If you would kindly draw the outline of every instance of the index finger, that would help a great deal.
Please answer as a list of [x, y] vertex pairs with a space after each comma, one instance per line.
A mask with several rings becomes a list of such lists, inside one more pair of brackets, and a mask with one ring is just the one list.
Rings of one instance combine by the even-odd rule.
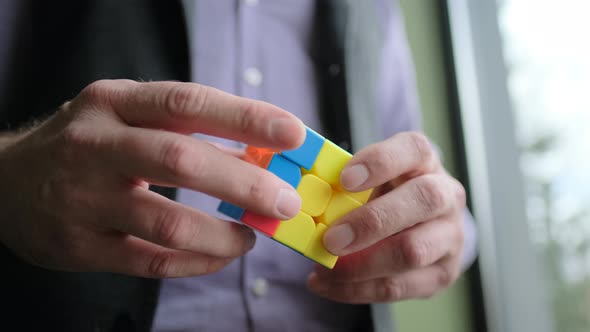
[[379, 186], [385, 183], [396, 179], [401, 176], [406, 176], [410, 178], [430, 172], [440, 166], [435, 154], [427, 138], [422, 134], [415, 132], [401, 132], [384, 141], [370, 145], [356, 153], [343, 170], [341, 174], [341, 182], [345, 189], [356, 192]]
[[286, 149], [293, 149], [302, 144], [305, 137], [305, 127], [299, 119], [290, 113], [274, 105], [260, 101], [236, 96], [211, 87], [192, 83], [170, 82], [153, 82], [141, 83], [129, 80], [106, 80], [93, 83], [89, 88], [90, 93], [97, 95], [98, 99], [108, 100], [108, 104], [119, 117], [130, 126], [161, 129], [183, 133], [201, 133], [225, 138], [259, 146]]
[[446, 177], [437, 175], [426, 175], [408, 181], [390, 192], [373, 200], [344, 216], [329, 228], [324, 236], [324, 245], [332, 254], [341, 256], [364, 249], [390, 236], [424, 221], [428, 221], [451, 212], [458, 208], [456, 201], [460, 186], [454, 180], [450, 180]]

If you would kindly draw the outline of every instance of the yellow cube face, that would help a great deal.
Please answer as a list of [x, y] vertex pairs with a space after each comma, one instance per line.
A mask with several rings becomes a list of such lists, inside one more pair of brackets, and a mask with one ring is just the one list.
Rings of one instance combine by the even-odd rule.
[[319, 263], [328, 268], [333, 268], [337, 261], [339, 257], [333, 255], [324, 248], [323, 241], [323, 236], [327, 229], [325, 225], [321, 224], [317, 224], [316, 228], [304, 253], [305, 256]]
[[332, 194], [332, 189], [329, 184], [316, 176], [309, 174], [305, 174], [302, 178], [297, 188], [297, 191], [302, 199], [302, 205], [301, 210], [310, 216], [315, 217], [323, 214], [330, 201]]
[[325, 212], [320, 216], [316, 220], [321, 223], [325, 224], [326, 226], [330, 226], [330, 224], [339, 219], [348, 213], [356, 208], [360, 207], [362, 204], [357, 201], [349, 196], [345, 193], [340, 191], [333, 191], [332, 198]]
[[316, 225], [313, 219], [308, 215], [302, 212], [293, 218], [287, 221], [281, 221], [273, 237], [277, 241], [299, 252], [304, 253], [316, 229]]
[[343, 168], [352, 157], [352, 155], [332, 142], [326, 140], [319, 153], [317, 158], [310, 171], [311, 174], [315, 175], [334, 186], [340, 187], [340, 182], [339, 180], [340, 174]]
[[373, 190], [374, 189], [367, 189], [369, 190], [364, 190], [366, 191], [351, 193], [353, 192], [346, 192], [347, 195], [354, 199], [358, 202], [362, 204], [366, 204], [368, 201]]

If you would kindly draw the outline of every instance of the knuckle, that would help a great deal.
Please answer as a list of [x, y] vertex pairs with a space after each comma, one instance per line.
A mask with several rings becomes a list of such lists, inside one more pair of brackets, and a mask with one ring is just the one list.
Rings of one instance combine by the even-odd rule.
[[111, 85], [112, 81], [108, 80], [100, 80], [93, 82], [87, 86], [81, 91], [80, 95], [84, 98], [88, 100], [94, 101], [98, 101], [103, 100], [108, 97], [109, 92], [111, 89]]
[[163, 278], [175, 275], [174, 257], [172, 253], [165, 250], [161, 250], [153, 254], [148, 265], [147, 270], [147, 275], [157, 278]]
[[438, 182], [431, 176], [423, 176], [416, 182], [415, 187], [417, 195], [417, 203], [420, 208], [424, 209], [428, 216], [435, 214], [444, 209], [446, 202], [446, 196]]
[[161, 153], [160, 162], [165, 171], [170, 174], [177, 177], [190, 176], [198, 175], [202, 168], [199, 162], [202, 158], [196, 158], [197, 154], [192, 154], [188, 145], [183, 142], [176, 140], [168, 140], [163, 145]]
[[206, 275], [208, 274], [212, 274], [218, 272], [224, 268], [231, 260], [230, 258], [222, 259], [215, 258], [211, 257], [206, 258], [206, 263], [202, 274]]
[[369, 237], [374, 234], [379, 234], [387, 231], [386, 220], [388, 220], [387, 213], [382, 209], [378, 207], [371, 205], [367, 205], [360, 217], [358, 224], [358, 231], [360, 236]]
[[257, 174], [252, 177], [252, 180], [247, 183], [244, 192], [245, 197], [252, 202], [257, 202], [259, 203], [264, 202], [268, 202], [269, 200], [266, 193], [271, 192], [267, 188], [269, 187], [267, 178], [262, 174]]
[[77, 123], [71, 123], [63, 129], [63, 138], [66, 144], [71, 145], [84, 145], [89, 140], [88, 136], [88, 130], [81, 125]]
[[106, 143], [102, 137], [96, 134], [92, 127], [83, 123], [83, 121], [75, 121], [68, 124], [63, 130], [59, 139], [59, 141], [54, 150], [55, 153], [58, 158], [62, 158], [66, 161], [76, 162], [80, 162], [84, 156], [95, 151], [101, 150], [105, 147]]
[[166, 212], [157, 220], [155, 227], [155, 236], [158, 241], [165, 246], [177, 249], [185, 249], [189, 236], [195, 236], [198, 231], [198, 228], [195, 223], [188, 222], [184, 215], [177, 212]]
[[407, 267], [413, 268], [417, 268], [426, 266], [429, 262], [430, 252], [430, 246], [424, 242], [420, 242], [409, 236], [401, 237], [400, 244], [400, 250], [403, 262]]
[[165, 108], [169, 113], [172, 118], [185, 118], [191, 114], [199, 113], [204, 110], [208, 97], [208, 90], [206, 87], [196, 84], [177, 84], [167, 92], [164, 98]]
[[417, 132], [408, 132], [407, 136], [412, 145], [419, 160], [423, 163], [430, 163], [434, 158], [434, 153], [428, 139], [424, 134]]
[[436, 281], [439, 286], [443, 288], [450, 286], [454, 282], [458, 275], [454, 268], [451, 264], [442, 263], [437, 265], [438, 267], [436, 277]]
[[392, 149], [387, 149], [374, 145], [370, 151], [368, 151], [368, 159], [371, 161], [366, 164], [371, 168], [371, 173], [381, 173], [388, 172], [392, 167], [392, 165], [395, 165], [398, 157]]
[[260, 116], [261, 112], [259, 104], [256, 102], [248, 100], [242, 107], [240, 112], [237, 116], [236, 121], [237, 119], [237, 130], [241, 130], [243, 132], [252, 132], [257, 124], [260, 120]]
[[398, 278], [392, 277], [394, 278], [384, 278], [378, 287], [378, 292], [377, 297], [378, 301], [383, 302], [390, 302], [398, 300], [405, 298], [407, 291], [407, 287], [406, 283], [402, 280]]
[[[80, 99], [84, 105], [104, 106], [108, 107], [113, 104], [113, 98], [117, 95], [117, 91], [118, 91], [115, 87], [115, 81], [111, 80], [99, 80], [90, 84], [83, 89], [76, 100], [76, 103]], [[95, 109], [101, 109], [101, 107], [92, 107]], [[121, 92], [119, 90], [119, 95]]]

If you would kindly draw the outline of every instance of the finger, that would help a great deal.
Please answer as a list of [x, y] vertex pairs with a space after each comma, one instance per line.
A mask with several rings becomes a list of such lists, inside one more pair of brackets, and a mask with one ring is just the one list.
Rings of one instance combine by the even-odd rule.
[[353, 282], [364, 281], [388, 276], [415, 269], [423, 268], [433, 264], [448, 255], [459, 255], [461, 251], [463, 238], [460, 223], [450, 220], [434, 220], [416, 225], [384, 240], [362, 251], [341, 257], [335, 267], [331, 270], [319, 267], [315, 270], [321, 278], [342, 282]]
[[192, 189], [230, 202], [259, 214], [285, 220], [297, 215], [301, 206], [301, 198], [292, 186], [268, 171], [239, 159], [222, 151], [208, 143], [178, 134], [141, 128], [118, 129], [108, 138], [118, 143], [106, 144], [113, 147], [112, 151], [106, 150], [103, 157], [109, 159], [125, 172], [127, 176], [143, 177], [149, 182]]
[[456, 280], [459, 274], [456, 261], [446, 260], [437, 264], [422, 268], [401, 273], [393, 276], [357, 282], [338, 282], [321, 278], [314, 272], [310, 275], [307, 286], [313, 292], [319, 295], [335, 301], [354, 304], [379, 303], [384, 303], [409, 299], [414, 298], [427, 298], [446, 287]]
[[250, 250], [255, 242], [255, 234], [246, 227], [236, 223], [217, 219], [202, 212], [172, 201], [162, 196], [143, 189], [138, 188], [125, 195], [114, 195], [106, 203], [110, 206], [104, 210], [110, 211], [109, 218], [100, 226], [113, 228], [167, 248], [193, 252], [211, 256], [227, 258], [241, 256]]
[[436, 168], [439, 163], [427, 138], [422, 134], [415, 132], [405, 132], [393, 136], [386, 140], [369, 146], [356, 153], [343, 170], [340, 177], [341, 183], [346, 190], [353, 191], [361, 191], [376, 187], [404, 175], [412, 177], [428, 173]]
[[415, 178], [406, 182], [392, 191], [367, 203], [346, 215], [329, 228], [324, 237], [324, 244], [331, 253], [341, 256], [364, 249], [383, 239], [425, 220], [431, 220], [444, 215], [458, 209], [457, 197], [458, 185], [455, 180], [448, 176], [436, 174], [430, 174]]
[[94, 250], [93, 264], [97, 271], [105, 271], [149, 278], [164, 278], [196, 276], [210, 274], [220, 270], [231, 262], [234, 258], [223, 258], [210, 256], [203, 254], [171, 249], [163, 247], [129, 235], [120, 234], [111, 237], [101, 243], [99, 250]]
[[83, 95], [94, 100], [108, 100], [109, 105], [123, 121], [132, 126], [162, 129], [184, 133], [192, 133], [197, 132], [230, 139], [260, 146], [274, 147], [284, 149], [292, 149], [302, 144], [305, 136], [305, 128], [301, 121], [288, 112], [268, 103], [235, 96], [210, 87], [192, 83], [166, 82], [156, 82], [140, 83], [128, 80], [97, 81], [84, 90]]

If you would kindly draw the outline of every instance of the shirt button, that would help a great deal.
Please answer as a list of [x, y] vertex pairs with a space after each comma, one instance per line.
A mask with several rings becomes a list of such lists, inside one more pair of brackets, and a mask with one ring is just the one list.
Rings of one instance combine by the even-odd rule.
[[258, 5], [259, 1], [257, 0], [245, 0], [245, 4], [249, 6], [254, 6]]
[[332, 64], [328, 67], [328, 71], [331, 76], [335, 76], [339, 74], [340, 74], [341, 68], [339, 64]]
[[265, 296], [268, 292], [269, 285], [267, 280], [263, 278], [256, 278], [253, 283], [252, 287], [252, 291], [255, 296], [257, 297], [261, 297]]
[[262, 83], [263, 78], [262, 74], [259, 69], [254, 67], [249, 67], [251, 68], [247, 68], [244, 72], [244, 79], [249, 85], [257, 87], [258, 86]]

